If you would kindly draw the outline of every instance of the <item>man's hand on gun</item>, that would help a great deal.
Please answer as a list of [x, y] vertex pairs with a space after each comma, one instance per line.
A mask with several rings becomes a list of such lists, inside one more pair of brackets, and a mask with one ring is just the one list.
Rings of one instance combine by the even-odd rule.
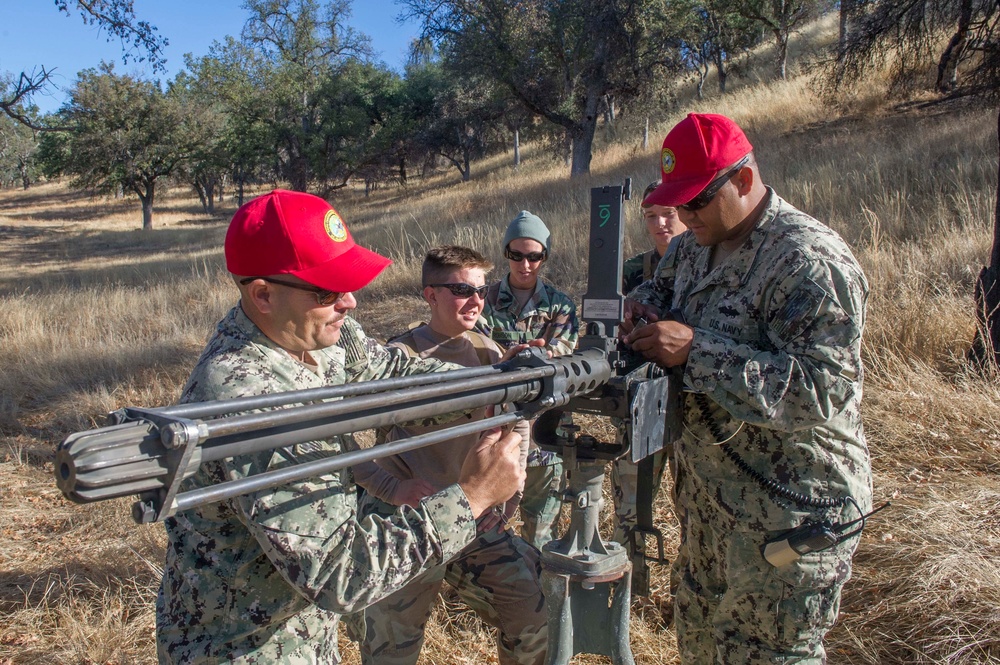
[[672, 320], [659, 320], [659, 313], [655, 307], [630, 300], [625, 300], [624, 317], [621, 328], [625, 334], [622, 338], [623, 342], [647, 359], [665, 367], [672, 367], [683, 365], [687, 360], [693, 338], [693, 328], [680, 322]]
[[[504, 353], [499, 362], [505, 362], [514, 358], [520, 352], [530, 347], [545, 347], [545, 339], [539, 338], [527, 342], [510, 346]], [[552, 357], [552, 351], [547, 351], [548, 358]]]
[[460, 475], [459, 483], [468, 499], [474, 515], [477, 519], [495, 506], [501, 505], [514, 495], [523, 484], [525, 477], [525, 472], [520, 463], [520, 449], [521, 436], [515, 432], [504, 432], [498, 428], [483, 434], [477, 446], [465, 459]]

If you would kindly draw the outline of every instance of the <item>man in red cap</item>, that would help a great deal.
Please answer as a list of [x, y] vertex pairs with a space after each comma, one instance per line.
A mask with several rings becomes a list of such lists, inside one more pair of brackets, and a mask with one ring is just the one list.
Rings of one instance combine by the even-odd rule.
[[[167, 558], [157, 606], [158, 657], [161, 663], [336, 663], [338, 616], [361, 608], [396, 591], [419, 574], [452, 558], [476, 537], [476, 519], [512, 496], [523, 481], [517, 434], [487, 433], [462, 467], [458, 482], [386, 517], [357, 518], [354, 483], [348, 472], [323, 475], [183, 512], [167, 520]], [[241, 206], [231, 222], [225, 241], [226, 266], [239, 287], [241, 300], [222, 321], [200, 357], [180, 401], [197, 402], [341, 384], [443, 369], [441, 362], [416, 358], [374, 343], [348, 314], [357, 304], [351, 292], [366, 286], [391, 261], [355, 244], [340, 215], [323, 199], [304, 193], [277, 190]], [[349, 435], [206, 463], [186, 483], [186, 489], [240, 478], [337, 453], [358, 446]]]
[[850, 576], [857, 531], [836, 528], [856, 519], [871, 506], [871, 471], [860, 415], [862, 388], [861, 340], [869, 286], [847, 245], [835, 232], [788, 204], [762, 182], [750, 142], [734, 121], [718, 114], [690, 114], [666, 135], [661, 154], [662, 182], [643, 202], [674, 207], [691, 233], [682, 235], [660, 263], [656, 277], [635, 289], [626, 305], [626, 319], [645, 317], [650, 323], [630, 330], [624, 341], [664, 367], [684, 366], [684, 429], [674, 446], [677, 474], [675, 500], [684, 519], [675, 619], [681, 658], [683, 663], [825, 663], [823, 637], [836, 620], [842, 586]]

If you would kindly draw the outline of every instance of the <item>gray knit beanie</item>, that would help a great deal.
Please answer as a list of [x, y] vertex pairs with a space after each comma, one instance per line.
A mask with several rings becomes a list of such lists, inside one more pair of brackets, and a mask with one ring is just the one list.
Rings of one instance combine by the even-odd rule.
[[520, 238], [526, 238], [534, 240], [542, 244], [547, 253], [551, 253], [551, 238], [549, 230], [539, 217], [523, 209], [508, 225], [503, 241], [503, 248], [506, 249], [513, 240]]

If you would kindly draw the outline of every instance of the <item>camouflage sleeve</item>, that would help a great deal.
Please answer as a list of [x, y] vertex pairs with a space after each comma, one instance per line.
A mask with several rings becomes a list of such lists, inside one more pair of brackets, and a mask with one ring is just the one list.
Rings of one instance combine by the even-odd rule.
[[786, 432], [806, 429], [822, 424], [838, 414], [861, 388], [861, 339], [867, 290], [863, 277], [857, 269], [836, 262], [806, 261], [784, 272], [784, 277], [769, 286], [765, 299], [767, 328], [759, 345], [738, 342], [707, 329], [696, 328], [685, 371], [685, 383], [697, 391], [706, 393], [735, 417], [755, 425]]
[[630, 258], [623, 262], [622, 273], [622, 290], [623, 294], [627, 294], [643, 281], [643, 260], [644, 254], [640, 254]]
[[665, 256], [661, 258], [659, 263], [655, 269], [655, 277], [641, 283], [629, 292], [625, 294], [628, 299], [636, 301], [642, 304], [654, 306], [661, 312], [670, 311], [673, 294], [673, 281], [679, 243], [675, 240], [671, 244]]
[[552, 351], [553, 356], [571, 355], [575, 350], [579, 334], [579, 324], [576, 312], [576, 306], [569, 298], [560, 292], [553, 291], [551, 318], [546, 327], [544, 335], [547, 348]]
[[422, 571], [448, 560], [475, 537], [475, 522], [467, 499], [459, 485], [453, 485], [425, 499], [417, 508], [401, 507], [389, 518], [368, 516], [361, 520], [357, 518], [355, 494], [342, 492], [338, 484], [312, 480], [239, 498], [239, 503], [245, 524], [274, 566], [293, 588], [321, 608], [342, 614], [364, 607], [396, 591]]
[[657, 290], [656, 285], [656, 279], [649, 280], [640, 284], [625, 295], [629, 299], [634, 300], [640, 303], [654, 306], [661, 310], [663, 310], [667, 304], [667, 299], [665, 294]]
[[348, 382], [354, 382], [372, 380], [430, 372], [461, 369], [460, 365], [444, 362], [431, 358], [410, 357], [402, 348], [381, 345], [372, 338], [367, 336], [359, 324], [352, 319], [347, 319], [342, 329], [341, 337], [338, 344], [346, 353], [346, 367]]

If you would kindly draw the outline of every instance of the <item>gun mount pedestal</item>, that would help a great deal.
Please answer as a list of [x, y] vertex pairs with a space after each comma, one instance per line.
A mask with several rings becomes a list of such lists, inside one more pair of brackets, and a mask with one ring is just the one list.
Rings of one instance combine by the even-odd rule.
[[542, 573], [541, 580], [548, 607], [549, 629], [548, 665], [566, 665], [577, 653], [590, 653], [608, 656], [617, 665], [634, 665], [629, 640], [630, 587], [631, 565], [628, 554], [620, 544], [602, 541], [598, 532], [598, 521], [603, 503], [602, 490], [606, 460], [578, 460], [575, 436], [571, 432], [570, 439], [563, 448], [563, 459], [567, 474], [567, 498], [571, 505], [571, 524], [565, 536], [544, 545], [541, 557]]

